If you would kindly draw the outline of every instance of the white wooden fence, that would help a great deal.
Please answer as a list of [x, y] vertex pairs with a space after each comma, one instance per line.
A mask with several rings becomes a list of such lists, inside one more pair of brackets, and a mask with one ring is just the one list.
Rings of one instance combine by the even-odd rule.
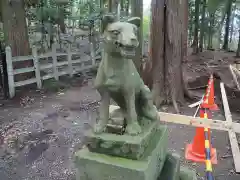
[[[58, 53], [56, 50], [56, 43], [52, 47], [52, 51], [48, 53], [42, 55], [38, 55], [35, 47], [32, 48], [32, 55], [24, 56], [12, 57], [11, 47], [6, 47], [6, 56], [8, 76], [9, 90], [9, 97], [12, 98], [15, 96], [15, 91], [16, 87], [19, 87], [35, 83], [37, 84], [38, 89], [41, 89], [43, 80], [46, 80], [52, 78], [59, 79], [59, 76], [66, 75], [68, 74], [71, 78], [75, 74], [80, 72], [86, 70], [93, 68], [97, 66], [96, 59], [101, 59], [100, 55], [95, 57], [95, 51], [94, 53], [92, 43], [90, 46], [91, 50], [90, 56], [86, 55], [83, 55], [79, 52], [71, 52], [71, 45], [69, 45], [66, 53]], [[27, 73], [30, 72], [35, 72], [35, 76], [30, 79], [22, 81], [15, 81], [13, 77], [19, 74]], [[33, 67], [28, 67], [17, 69], [13, 69], [13, 63], [26, 61], [33, 60]], [[51, 63], [48, 62], [44, 64], [42, 64], [40, 59], [47, 59], [49, 58], [53, 59]], [[65, 56], [67, 60], [59, 62], [57, 57]], [[78, 58], [80, 59], [74, 60], [72, 59], [73, 55], [78, 55], [83, 57]], [[61, 71], [59, 69], [64, 66], [67, 66], [67, 70]], [[46, 69], [52, 69], [52, 73], [46, 73]], [[43, 71], [47, 74], [41, 76], [41, 71]], [[86, 62], [90, 62], [90, 65], [85, 65]], [[80, 63], [82, 65], [76, 65]]]

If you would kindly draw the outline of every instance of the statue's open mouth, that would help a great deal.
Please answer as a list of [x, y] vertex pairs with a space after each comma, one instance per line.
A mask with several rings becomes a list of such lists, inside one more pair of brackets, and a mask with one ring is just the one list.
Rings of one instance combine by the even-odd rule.
[[133, 46], [125, 46], [122, 44], [118, 42], [114, 43], [118, 46], [116, 47], [119, 48], [121, 56], [129, 58], [133, 58], [135, 56], [135, 52], [136, 48]]
[[135, 48], [133, 47], [120, 47], [120, 52], [123, 57], [126, 57], [131, 58], [135, 56]]

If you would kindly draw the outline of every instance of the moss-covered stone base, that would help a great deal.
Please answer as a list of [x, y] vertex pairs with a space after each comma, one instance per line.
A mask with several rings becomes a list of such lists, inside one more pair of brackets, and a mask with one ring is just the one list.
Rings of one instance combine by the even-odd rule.
[[[91, 129], [85, 134], [86, 138], [87, 146], [91, 152], [93, 152], [110, 155], [130, 159], [137, 160], [144, 159], [148, 156], [150, 155], [151, 151], [155, 148], [159, 138], [166, 137], [164, 136], [160, 136], [159, 133], [159, 128], [160, 124], [159, 121], [155, 121], [150, 123], [143, 126], [143, 132], [137, 136], [125, 135], [120, 135], [107, 133], [97, 134], [93, 133]], [[167, 144], [162, 144], [163, 147]], [[149, 150], [147, 151], [150, 147], [150, 152]]]
[[186, 167], [181, 167], [180, 170], [180, 180], [197, 180], [196, 171], [188, 168]]
[[[146, 150], [146, 154], [149, 154], [145, 159], [139, 160], [135, 160], [113, 156], [89, 151], [88, 148], [84, 148], [76, 153], [75, 163], [78, 171], [78, 175], [77, 180], [138, 180], [156, 180], [158, 177], [163, 167], [165, 160], [167, 152], [167, 139], [168, 139], [166, 126], [157, 126], [157, 130], [154, 136], [150, 141], [149, 145]], [[151, 148], [155, 145], [155, 148]]]

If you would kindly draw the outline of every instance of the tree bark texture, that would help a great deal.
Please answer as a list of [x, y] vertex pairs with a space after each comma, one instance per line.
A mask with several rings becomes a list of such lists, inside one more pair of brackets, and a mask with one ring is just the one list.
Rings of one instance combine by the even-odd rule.
[[164, 99], [165, 94], [164, 90], [165, 86], [164, 80], [165, 82], [164, 61], [164, 37], [165, 27], [164, 23], [165, 9], [165, 3], [164, 1], [152, 0], [152, 4], [151, 7], [152, 11], [152, 15], [150, 39], [150, 44], [151, 42], [149, 56], [150, 54], [150, 61], [147, 65], [149, 66], [146, 73], [145, 74], [149, 76], [151, 73], [151, 77], [146, 78], [144, 79], [148, 80], [147, 84], [152, 88], [153, 98], [157, 107], [159, 107], [162, 102]]
[[129, 16], [129, 10], [130, 4], [130, 0], [126, 0], [126, 16]]
[[[177, 112], [180, 112], [176, 104], [178, 102], [183, 102], [184, 98], [182, 70], [183, 52], [182, 41], [186, 41], [182, 39], [182, 35], [187, 31], [187, 26], [183, 28], [185, 17], [184, 19], [183, 2], [179, 3], [182, 1], [176, 0], [167, 0], [166, 3], [166, 20], [165, 43], [165, 70], [166, 74], [165, 85], [165, 99], [167, 103], [173, 103], [174, 106]], [[184, 10], [187, 11], [187, 9]]]
[[225, 19], [226, 19], [226, 15], [224, 12], [222, 15], [221, 23], [220, 21], [220, 26], [217, 31], [218, 37], [218, 45], [219, 43], [218, 50], [219, 50], [223, 47], [221, 46], [222, 40], [222, 31]]
[[[192, 21], [193, 23], [192, 18], [194, 18], [190, 16], [190, 19], [188, 20], [189, 22], [189, 29], [188, 40], [189, 44], [191, 44], [193, 40], [193, 25]], [[192, 11], [189, 7], [189, 12]], [[192, 12], [191, 14], [193, 14]]]
[[126, 14], [124, 10], [125, 10], [124, 1], [126, 4], [126, 1], [124, 0], [120, 0], [120, 12], [121, 10], [120, 14], [122, 17], [126, 15], [124, 14]]
[[143, 73], [150, 72], [152, 77], [148, 77], [147, 79], [152, 79], [152, 81], [147, 81], [148, 85], [152, 88], [153, 96], [154, 101], [157, 107], [164, 103], [170, 104], [171, 103], [173, 104], [177, 112], [179, 112], [179, 109], [177, 103], [178, 102], [182, 103], [184, 100], [184, 90], [182, 68], [182, 61], [186, 60], [187, 54], [187, 34], [188, 10], [187, 1], [171, 0], [165, 1], [152, 0], [152, 7], [151, 37], [150, 44], [151, 42], [150, 60], [145, 67], [148, 66], [148, 69]]
[[[3, 21], [4, 35], [6, 46], [10, 46], [12, 51], [12, 56], [25, 56], [31, 54], [27, 29], [26, 16], [25, 10], [24, 7], [24, 2], [23, 0], [13, 1], [5, 0], [1, 0], [0, 3], [2, 3], [2, 13]], [[33, 64], [32, 60], [21, 62], [16, 62], [13, 64], [13, 68], [20, 68], [31, 67]], [[33, 71], [28, 73], [20, 74], [16, 76], [15, 77], [15, 81], [20, 81], [25, 80], [30, 78], [34, 75]]]
[[181, 9], [182, 12], [181, 13], [183, 19], [182, 20], [182, 41], [181, 39], [182, 43], [182, 52], [183, 62], [186, 62], [187, 60], [188, 44], [188, 35], [189, 19], [189, 15], [188, 0], [182, 0], [184, 1], [180, 1], [182, 2]]
[[187, 3], [188, 10], [187, 15], [188, 13], [188, 31], [189, 29], [188, 34], [188, 42], [189, 46], [191, 44], [193, 44], [194, 28], [194, 10], [193, 5], [194, 7], [194, 2], [190, 0], [189, 0], [185, 3]]
[[4, 33], [6, 45], [8, 45], [11, 47], [13, 56], [20, 56], [29, 55], [30, 51], [29, 43], [28, 34], [27, 30], [26, 17], [23, 0], [13, 1], [5, 0], [1, 0], [2, 6], [3, 25], [4, 29]]
[[112, 11], [110, 11], [114, 13], [117, 14], [118, 8], [119, 0], [112, 0], [111, 4], [112, 6]]
[[194, 53], [198, 53], [199, 49], [198, 48], [199, 38], [198, 38], [199, 22], [199, 12], [200, 0], [195, 0], [195, 18], [194, 23], [195, 27], [194, 28], [194, 38], [192, 48], [193, 46], [193, 51]]
[[113, 0], [108, 0], [108, 12], [112, 12], [113, 10]]
[[225, 27], [225, 31], [224, 40], [223, 49], [227, 51], [228, 49], [229, 36], [230, 24], [231, 18], [232, 8], [232, 4], [233, 0], [228, 0], [227, 9], [227, 14]]
[[238, 46], [236, 54], [237, 57], [240, 57], [240, 29], [239, 31], [239, 35]]
[[59, 18], [57, 20], [57, 24], [59, 25], [61, 33], [65, 33], [64, 34], [66, 33], [66, 28], [64, 20], [64, 9], [60, 8], [62, 9], [59, 9]]
[[202, 52], [203, 50], [204, 38], [205, 32], [205, 28], [204, 30], [205, 26], [205, 22], [206, 10], [206, 0], [203, 0], [202, 11], [201, 25], [200, 32], [200, 36], [199, 51]]
[[210, 20], [208, 34], [208, 48], [209, 50], [213, 49], [213, 46], [212, 41], [213, 35], [214, 21], [215, 13], [211, 13], [210, 16]]
[[231, 28], [230, 34], [230, 38], [229, 42], [231, 43], [233, 38], [234, 30], [234, 22], [235, 16], [236, 6], [235, 4], [232, 10], [231, 21], [231, 26], [230, 24]]

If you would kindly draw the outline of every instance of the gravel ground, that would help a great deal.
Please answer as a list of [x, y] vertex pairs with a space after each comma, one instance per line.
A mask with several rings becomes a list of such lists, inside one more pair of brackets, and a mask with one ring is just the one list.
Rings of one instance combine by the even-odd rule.
[[[83, 146], [83, 134], [86, 129], [90, 128], [96, 118], [96, 111], [100, 97], [93, 88], [91, 79], [83, 86], [72, 87], [67, 90], [52, 94], [39, 92], [30, 93], [22, 99], [3, 105], [0, 109], [1, 136], [0, 137], [0, 180], [71, 180], [75, 179], [75, 171], [72, 157], [75, 151]], [[214, 147], [217, 147], [219, 162], [214, 167], [214, 173], [217, 180], [240, 180], [240, 175], [235, 174], [233, 168], [233, 162], [228, 140], [227, 133], [214, 131], [212, 134]], [[194, 134], [194, 128], [171, 124], [169, 127], [169, 150], [179, 152], [182, 156], [182, 163], [196, 169], [198, 173], [199, 179], [204, 179], [204, 165], [200, 165], [195, 163], [191, 163], [184, 160], [184, 150], [186, 143], [190, 142]], [[194, 110], [185, 109], [182, 111], [186, 114], [190, 115], [194, 114]], [[221, 114], [217, 114], [212, 118], [221, 119]], [[171, 111], [171, 108], [165, 110]]]

